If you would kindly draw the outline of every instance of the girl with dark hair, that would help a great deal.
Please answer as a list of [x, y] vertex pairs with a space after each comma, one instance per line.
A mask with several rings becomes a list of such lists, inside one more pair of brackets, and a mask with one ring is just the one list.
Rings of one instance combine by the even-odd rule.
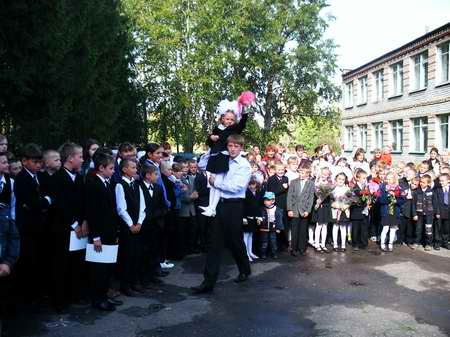
[[83, 148], [83, 161], [84, 159], [81, 169], [81, 173], [84, 177], [88, 172], [89, 170], [94, 169], [95, 165], [93, 159], [92, 160], [94, 154], [100, 146], [100, 144], [97, 140], [93, 139], [88, 139], [85, 144]]

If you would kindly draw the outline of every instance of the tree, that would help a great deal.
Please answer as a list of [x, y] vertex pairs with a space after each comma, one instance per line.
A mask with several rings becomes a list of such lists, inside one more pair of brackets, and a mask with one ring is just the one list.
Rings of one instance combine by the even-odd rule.
[[297, 123], [302, 116], [326, 116], [331, 112], [327, 103], [338, 99], [338, 90], [332, 83], [331, 78], [336, 68], [333, 41], [323, 38], [329, 19], [320, 14], [327, 5], [324, 0], [299, 1], [289, 0], [225, 0], [221, 1], [207, 0], [124, 0], [126, 11], [132, 20], [134, 33], [139, 51], [139, 62], [140, 78], [149, 95], [157, 94], [158, 98], [149, 104], [149, 112], [155, 116], [153, 127], [168, 130], [160, 135], [178, 140], [190, 151], [194, 144], [202, 140], [215, 122], [214, 110], [217, 104], [223, 98], [234, 99], [242, 90], [253, 90], [258, 98], [257, 111], [263, 118], [263, 128], [252, 127], [252, 136], [265, 142], [289, 131], [288, 125]]
[[115, 142], [126, 139], [137, 142], [143, 139], [145, 109], [133, 69], [134, 61], [132, 39], [130, 35], [126, 16], [122, 15], [119, 1], [94, 2], [86, 0], [39, 0], [33, 1], [18, 0], [1, 3], [0, 29], [2, 33], [2, 46], [0, 53], [0, 105], [2, 128], [17, 144], [31, 141], [54, 147], [67, 140], [82, 142], [87, 138], [94, 137], [106, 142]]

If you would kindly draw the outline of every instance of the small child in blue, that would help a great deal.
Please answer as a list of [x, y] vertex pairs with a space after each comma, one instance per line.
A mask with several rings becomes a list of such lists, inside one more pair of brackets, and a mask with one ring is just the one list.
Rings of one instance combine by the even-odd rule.
[[283, 218], [283, 210], [279, 208], [275, 205], [275, 194], [272, 192], [266, 192], [263, 197], [264, 205], [262, 209], [262, 219], [259, 224], [260, 237], [261, 247], [261, 258], [264, 259], [267, 257], [267, 253], [269, 246], [269, 240], [270, 242], [270, 251], [271, 255], [275, 260], [277, 257], [277, 233], [284, 229]]

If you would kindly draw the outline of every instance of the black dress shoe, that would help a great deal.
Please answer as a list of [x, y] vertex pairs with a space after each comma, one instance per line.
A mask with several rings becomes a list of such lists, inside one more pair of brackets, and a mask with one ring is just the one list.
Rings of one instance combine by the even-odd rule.
[[115, 299], [108, 298], [110, 299], [106, 300], [111, 304], [115, 306], [119, 306], [123, 305], [123, 301]]
[[93, 306], [95, 308], [102, 311], [115, 311], [115, 306], [109, 302], [108, 301], [104, 301], [102, 302], [94, 303]]
[[434, 248], [433, 246], [434, 250], [440, 250], [440, 245], [438, 244], [434, 244]]
[[139, 284], [134, 284], [136, 285], [132, 285], [131, 288], [134, 291], [138, 293], [145, 293], [145, 289]]
[[237, 278], [233, 281], [236, 283], [241, 283], [247, 281], [249, 277], [249, 275], [245, 274], [241, 274], [243, 273], [239, 274]]
[[135, 297], [136, 295], [136, 293], [132, 290], [130, 289], [132, 288], [121, 288], [120, 291], [124, 296], [131, 297]]
[[294, 257], [297, 257], [298, 255], [296, 251], [291, 251], [290, 255]]
[[194, 287], [191, 288], [193, 294], [203, 294], [212, 293], [214, 288], [213, 286], [210, 286], [204, 283], [203, 283], [198, 286]]
[[306, 251], [300, 251], [299, 255], [300, 254], [302, 256], [306, 256]]
[[161, 270], [155, 273], [156, 278], [157, 277], [165, 277], [169, 275], [170, 273], [170, 272], [165, 270]]

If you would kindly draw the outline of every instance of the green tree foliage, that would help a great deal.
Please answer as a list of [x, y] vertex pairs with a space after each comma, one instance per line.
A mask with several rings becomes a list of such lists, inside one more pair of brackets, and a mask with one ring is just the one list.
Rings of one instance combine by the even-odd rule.
[[8, 134], [16, 144], [32, 141], [48, 146], [56, 146], [67, 140], [82, 142], [90, 136], [108, 142], [126, 140], [141, 142], [144, 136], [145, 114], [145, 103], [134, 74], [133, 40], [129, 32], [128, 21], [121, 11], [119, 1], [59, 0], [3, 1], [0, 5], [0, 29], [1, 33], [0, 58], [0, 116], [2, 131]]
[[306, 117], [301, 119], [298, 123], [295, 129], [295, 141], [289, 145], [303, 144], [306, 150], [311, 154], [313, 154], [316, 147], [322, 144], [329, 144], [338, 153], [340, 153], [340, 146], [339, 141], [340, 127], [339, 118], [335, 117], [336, 118], [316, 118]]
[[235, 99], [242, 90], [251, 90], [257, 94], [257, 111], [263, 118], [263, 127], [252, 124], [247, 134], [256, 142], [261, 143], [276, 139], [279, 135], [289, 131], [288, 125], [296, 124], [303, 116], [327, 116], [330, 112], [328, 105], [322, 102], [332, 102], [338, 98], [338, 89], [330, 82], [336, 67], [333, 41], [323, 38], [329, 20], [320, 14], [327, 5], [325, 0], [298, 1], [294, 0], [124, 0], [124, 7], [132, 20], [137, 49], [140, 79], [149, 97], [149, 112], [153, 115], [151, 127], [161, 140], [174, 139], [188, 150], [192, 149], [194, 144], [202, 142], [215, 121], [214, 109], [222, 98]]

